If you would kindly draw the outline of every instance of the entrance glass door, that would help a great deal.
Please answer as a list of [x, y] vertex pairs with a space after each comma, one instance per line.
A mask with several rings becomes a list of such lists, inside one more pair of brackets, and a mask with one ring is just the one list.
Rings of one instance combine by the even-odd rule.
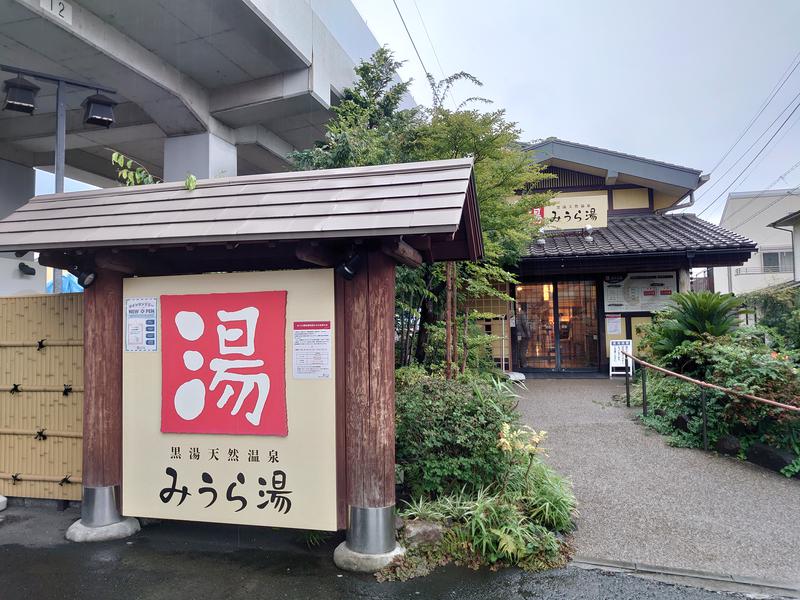
[[516, 295], [517, 368], [524, 370], [531, 369], [560, 370], [595, 370], [599, 368], [599, 335], [597, 315], [597, 301], [596, 282], [578, 280], [527, 284], [517, 286]]
[[553, 301], [554, 287], [552, 283], [543, 283], [517, 286], [516, 297], [516, 328], [518, 369], [556, 369], [556, 343], [554, 323], [554, 305]]

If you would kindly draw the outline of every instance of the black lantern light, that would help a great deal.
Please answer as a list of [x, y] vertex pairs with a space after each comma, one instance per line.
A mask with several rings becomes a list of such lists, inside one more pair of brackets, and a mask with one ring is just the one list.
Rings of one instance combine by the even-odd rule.
[[84, 117], [84, 123], [89, 124], [102, 126], [109, 128], [114, 122], [113, 108], [117, 103], [106, 96], [97, 94], [87, 97], [82, 104], [85, 110]]
[[355, 251], [351, 251], [347, 258], [338, 265], [335, 270], [342, 278], [349, 281], [353, 279], [361, 266], [362, 258], [361, 254]]
[[40, 88], [18, 75], [17, 77], [4, 81], [4, 89], [6, 96], [3, 106], [3, 110], [10, 110], [30, 114], [34, 113], [35, 105], [35, 97]]

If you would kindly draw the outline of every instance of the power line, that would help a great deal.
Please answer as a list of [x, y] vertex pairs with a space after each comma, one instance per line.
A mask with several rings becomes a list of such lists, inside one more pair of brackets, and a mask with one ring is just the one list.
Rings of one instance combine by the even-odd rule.
[[[756, 195], [751, 198], [751, 202], [759, 199], [776, 186], [781, 180], [786, 180], [784, 178], [800, 167], [800, 161], [798, 161], [774, 180], [770, 185], [763, 189], [758, 191]], [[734, 217], [738, 214], [743, 211], [746, 206], [743, 206], [731, 212], [728, 216], [729, 219]], [[798, 122], [796, 118], [792, 126]]]
[[[768, 210], [773, 206], [779, 202], [795, 194], [800, 190], [800, 186], [798, 186], [792, 189], [791, 189], [784, 195], [776, 199], [755, 213], [751, 215], [749, 215], [747, 219], [733, 226], [725, 226], [735, 230], [735, 228], [740, 226], [747, 221], [755, 218]], [[745, 207], [741, 207], [738, 211], [732, 214], [737, 214]]]
[[[797, 115], [789, 126], [785, 128], [782, 134], [775, 141], [770, 150], [763, 155], [753, 167], [750, 172], [741, 182], [740, 187], [748, 180], [767, 158], [770, 154], [783, 140], [800, 121], [800, 115]], [[778, 178], [779, 179], [787, 174], [785, 174]]]
[[408, 37], [413, 47], [417, 57], [427, 77], [430, 73], [426, 67], [424, 63], [404, 18], [400, 10], [396, 0], [393, 0], [393, 3], [404, 27]]
[[[440, 61], [434, 44], [433, 43], [424, 19], [422, 16], [416, 0], [413, 0], [414, 6], [427, 38], [430, 46], [433, 52], [438, 66], [442, 76], [444, 79], [446, 76], [444, 70]], [[448, 94], [455, 108], [458, 108], [454, 97], [451, 90], [448, 90]]]
[[732, 151], [736, 145], [740, 142], [782, 88], [800, 65], [800, 52], [798, 52], [762, 104], [754, 117], [750, 121], [738, 137], [712, 168], [709, 172], [710, 174], [717, 169]]
[[[707, 207], [698, 213], [698, 216], [700, 216], [714, 206], [719, 199], [732, 187], [745, 172], [766, 149], [795, 113], [800, 108], [800, 104], [798, 102], [786, 118], [775, 131], [772, 135], [740, 173], [731, 182]], [[800, 97], [800, 93], [795, 98]], [[759, 140], [764, 134], [758, 138]], [[787, 110], [785, 109], [781, 114]], [[767, 131], [770, 130], [768, 126]]]
[[751, 144], [747, 148], [726, 170], [721, 177], [698, 196], [698, 200], [709, 194], [710, 190], [719, 182], [724, 181], [726, 176], [734, 169], [761, 140], [792, 105], [796, 101], [800, 98], [800, 91], [795, 96], [789, 103], [773, 120]]

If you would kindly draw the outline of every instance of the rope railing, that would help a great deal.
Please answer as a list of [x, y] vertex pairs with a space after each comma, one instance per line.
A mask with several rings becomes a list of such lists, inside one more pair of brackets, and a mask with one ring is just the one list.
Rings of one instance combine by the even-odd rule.
[[[642, 371], [642, 411], [644, 416], [648, 416], [647, 395], [647, 369], [651, 369], [672, 377], [689, 382], [701, 388], [702, 417], [703, 425], [703, 448], [708, 451], [707, 418], [707, 401], [705, 389], [709, 389], [744, 398], [792, 412], [800, 413], [800, 408], [732, 389], [695, 379], [685, 375], [654, 365], [636, 357], [625, 351], [621, 351], [622, 355], [631, 360], [645, 367]], [[630, 381], [631, 371], [627, 363], [625, 370], [626, 388], [626, 405], [630, 408]]]

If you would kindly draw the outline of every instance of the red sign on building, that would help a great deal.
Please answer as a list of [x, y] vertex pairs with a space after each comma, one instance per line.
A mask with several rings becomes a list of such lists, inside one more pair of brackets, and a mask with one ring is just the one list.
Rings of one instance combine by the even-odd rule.
[[175, 433], [240, 434], [286, 436], [288, 432], [286, 403], [285, 358], [286, 291], [217, 294], [161, 295], [162, 327], [162, 398], [161, 431]]

